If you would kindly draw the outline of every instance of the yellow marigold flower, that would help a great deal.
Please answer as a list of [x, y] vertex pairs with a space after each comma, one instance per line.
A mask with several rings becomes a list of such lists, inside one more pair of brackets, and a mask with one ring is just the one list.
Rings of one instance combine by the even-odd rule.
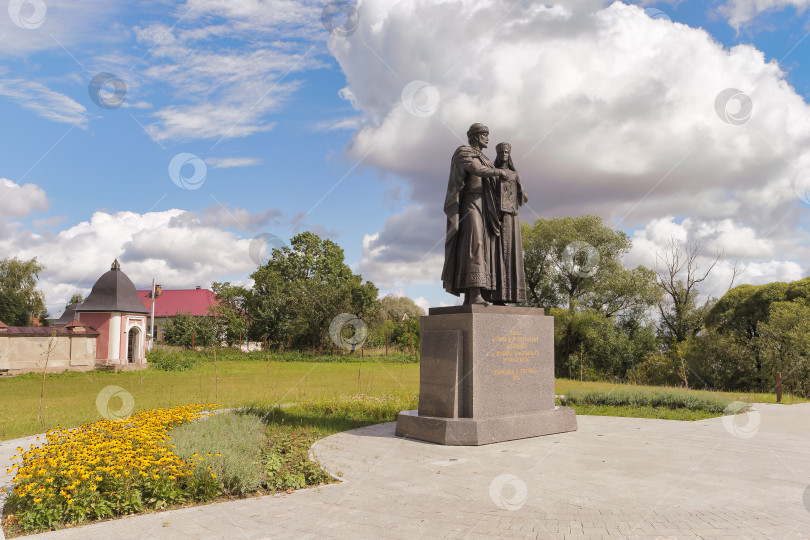
[[38, 503], [42, 501], [42, 499], [40, 498], [35, 498], [34, 501], [34, 503]]

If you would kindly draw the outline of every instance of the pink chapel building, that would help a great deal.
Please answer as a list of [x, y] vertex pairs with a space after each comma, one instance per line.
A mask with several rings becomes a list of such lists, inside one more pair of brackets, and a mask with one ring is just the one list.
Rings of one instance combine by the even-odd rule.
[[148, 330], [149, 310], [144, 307], [137, 294], [134, 284], [124, 272], [116, 258], [110, 270], [101, 276], [93, 286], [90, 294], [82, 303], [68, 308], [62, 318], [71, 317], [99, 333], [96, 343], [96, 367], [136, 367], [145, 365], [146, 337]]
[[115, 260], [110, 270], [101, 276], [93, 286], [90, 294], [84, 302], [72, 304], [51, 327], [9, 327], [0, 320], [0, 376], [36, 371], [60, 372], [66, 370], [85, 371], [95, 369], [141, 369], [147, 366], [145, 359], [147, 324], [149, 312], [140, 301], [132, 282], [121, 269], [119, 262]]

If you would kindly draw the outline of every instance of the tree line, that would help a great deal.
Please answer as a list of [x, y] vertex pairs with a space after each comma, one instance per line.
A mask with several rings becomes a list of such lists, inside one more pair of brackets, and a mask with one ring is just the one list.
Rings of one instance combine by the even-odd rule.
[[773, 392], [776, 373], [782, 373], [784, 390], [808, 397], [810, 391], [810, 277], [791, 283], [776, 282], [763, 285], [732, 285], [737, 276], [736, 267], [728, 291], [720, 297], [701, 298], [699, 286], [706, 281], [722, 255], [717, 253], [703, 268], [699, 266], [702, 248], [699, 243], [673, 241], [656, 256], [657, 268], [626, 268], [621, 261], [633, 245], [626, 233], [606, 227], [597, 215], [548, 219], [538, 218], [532, 225], [522, 224], [528, 305], [546, 308], [555, 319], [555, 368], [557, 377], [623, 381], [640, 384], [669, 385], [720, 390]]
[[[775, 373], [782, 373], [784, 390], [810, 397], [810, 277], [795, 282], [732, 286], [720, 297], [701, 298], [699, 290], [721, 258], [719, 254], [701, 269], [701, 245], [673, 241], [656, 255], [657, 267], [626, 267], [622, 261], [633, 245], [627, 233], [606, 226], [598, 216], [539, 219], [522, 227], [528, 306], [543, 307], [555, 320], [555, 376], [736, 391], [773, 391]], [[289, 245], [273, 250], [271, 258], [252, 273], [253, 287], [214, 282], [212, 288], [220, 301], [212, 310], [213, 318], [180, 314], [165, 326], [165, 342], [184, 346], [259, 341], [271, 348], [335, 352], [339, 341], [371, 347], [395, 347], [418, 352], [421, 309], [410, 298], [380, 297], [378, 288], [345, 265], [343, 250], [334, 242], [306, 231], [292, 238]], [[28, 325], [32, 318], [45, 317], [44, 298], [35, 285], [43, 267], [34, 259], [27, 261], [7, 258], [0, 261], [0, 319], [9, 324]], [[350, 314], [363, 324], [346, 324], [337, 329], [344, 341], [329, 332], [339, 314]], [[361, 330], [363, 335], [354, 340], [352, 336]]]

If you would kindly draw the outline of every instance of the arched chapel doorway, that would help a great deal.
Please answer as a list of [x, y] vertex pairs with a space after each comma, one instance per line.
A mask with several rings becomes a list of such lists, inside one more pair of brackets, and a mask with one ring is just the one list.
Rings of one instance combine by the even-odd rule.
[[140, 329], [134, 327], [129, 330], [128, 335], [127, 358], [127, 363], [135, 363], [140, 356], [139, 346], [140, 342]]

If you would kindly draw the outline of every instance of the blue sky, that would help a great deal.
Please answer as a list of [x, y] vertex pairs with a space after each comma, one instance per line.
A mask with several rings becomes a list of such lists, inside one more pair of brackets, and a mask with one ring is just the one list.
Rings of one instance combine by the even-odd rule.
[[[234, 0], [152, 1], [126, 7], [98, 1], [14, 0], [0, 17], [0, 118], [0, 256], [38, 257], [47, 267], [41, 278], [50, 312], [57, 314], [73, 291], [85, 292], [116, 256], [138, 287], [146, 287], [154, 276], [165, 287], [209, 286], [212, 281], [245, 281], [257, 263], [250, 255], [251, 238], [263, 233], [286, 239], [307, 228], [342, 245], [348, 263], [385, 291], [417, 297], [423, 306], [455, 303], [440, 287], [443, 225], [441, 207], [450, 157], [471, 122], [490, 124], [493, 143], [509, 138], [531, 199], [522, 219], [595, 213], [635, 237], [628, 264], [647, 264], [668, 238], [702, 241], [709, 259], [720, 250], [726, 259], [705, 294], [719, 294], [735, 260], [749, 282], [797, 279], [807, 274], [810, 252], [805, 244], [807, 202], [792, 188], [810, 166], [805, 150], [810, 134], [808, 57], [810, 42], [805, 0], [651, 3], [635, 6], [596, 1], [579, 2], [363, 1], [337, 12], [332, 24], [347, 24], [346, 15], [356, 9], [356, 29], [329, 32], [322, 22], [325, 2]], [[741, 125], [729, 125], [714, 108], [715, 98], [723, 88], [737, 88], [752, 99], [755, 113]], [[169, 176], [169, 162], [183, 152], [205, 161], [205, 179], [195, 190], [178, 187]], [[121, 106], [99, 107], [87, 89], [98, 73], [112, 74], [127, 86]], [[114, 99], [107, 84], [100, 99]]]

